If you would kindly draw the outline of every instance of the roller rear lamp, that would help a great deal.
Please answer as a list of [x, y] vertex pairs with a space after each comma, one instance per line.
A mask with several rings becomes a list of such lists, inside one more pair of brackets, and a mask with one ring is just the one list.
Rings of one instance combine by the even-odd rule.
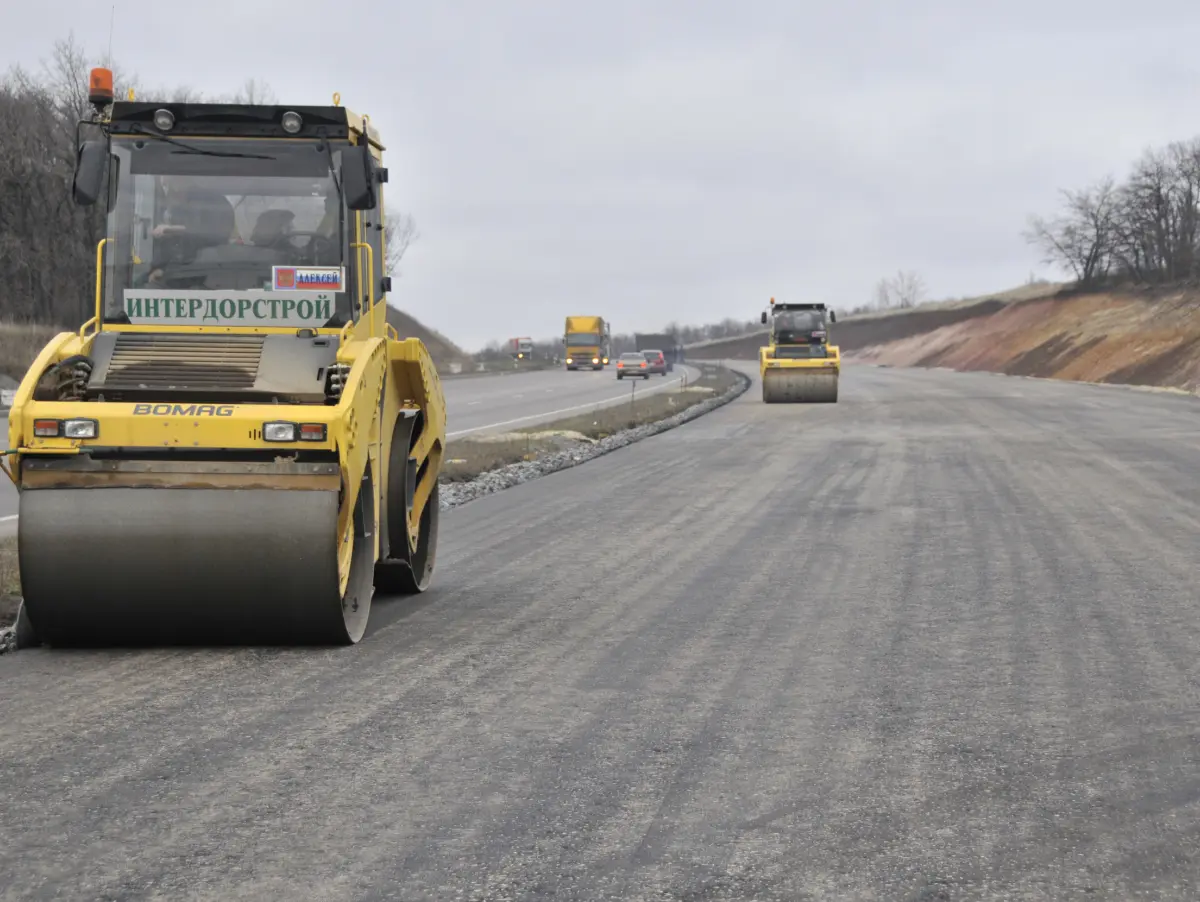
[[43, 438], [94, 439], [98, 434], [98, 424], [96, 420], [85, 418], [72, 418], [63, 420], [39, 418], [34, 420], [33, 432], [36, 437]]
[[326, 440], [327, 434], [327, 426], [323, 423], [295, 423], [279, 421], [264, 423], [262, 432], [264, 441], [287, 443], [301, 441], [322, 442]]

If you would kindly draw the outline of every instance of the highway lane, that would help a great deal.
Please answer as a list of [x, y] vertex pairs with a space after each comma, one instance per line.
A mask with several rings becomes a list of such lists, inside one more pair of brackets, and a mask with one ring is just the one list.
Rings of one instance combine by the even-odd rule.
[[[679, 429], [445, 513], [436, 586], [417, 602], [379, 602], [373, 631], [356, 649], [97, 652], [26, 651], [0, 658], [0, 898], [411, 900], [1200, 899], [1200, 613], [1195, 592], [1200, 541], [1200, 404], [1190, 398], [989, 376], [847, 366], [837, 406], [761, 405], [756, 387], [734, 403]], [[642, 535], [613, 527], [620, 521], [647, 524]]]
[[682, 378], [695, 379], [700, 374], [693, 367], [678, 367], [666, 376], [656, 375], [647, 380], [618, 381], [613, 363], [603, 371], [568, 371], [564, 369], [536, 371], [493, 377], [446, 378], [443, 383], [448, 413], [448, 437], [452, 439], [473, 434], [526, 427], [561, 417], [568, 417], [595, 407], [611, 405], [628, 400], [631, 389], [639, 394], [678, 389]]
[[[451, 378], [442, 380], [447, 408], [449, 438], [527, 427], [627, 400], [630, 394], [630, 383], [616, 380], [614, 366], [605, 370], [568, 372], [564, 370], [535, 371], [502, 376]], [[0, 537], [17, 535], [18, 494], [11, 482], [0, 474]], [[638, 395], [680, 388], [682, 378], [695, 379], [700, 374], [692, 367], [679, 367], [667, 376], [653, 376], [647, 381], [631, 380]], [[7, 449], [8, 420], [2, 417], [3, 441]]]

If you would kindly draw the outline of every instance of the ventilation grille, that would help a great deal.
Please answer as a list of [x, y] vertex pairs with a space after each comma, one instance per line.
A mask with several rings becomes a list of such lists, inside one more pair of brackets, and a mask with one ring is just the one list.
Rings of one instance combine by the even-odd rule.
[[823, 358], [828, 356], [826, 349], [823, 345], [777, 345], [774, 354], [775, 358], [794, 359]]
[[165, 389], [250, 389], [256, 381], [264, 340], [262, 335], [189, 335], [134, 333], [121, 333], [117, 339], [104, 382], [105, 389], [112, 390]]

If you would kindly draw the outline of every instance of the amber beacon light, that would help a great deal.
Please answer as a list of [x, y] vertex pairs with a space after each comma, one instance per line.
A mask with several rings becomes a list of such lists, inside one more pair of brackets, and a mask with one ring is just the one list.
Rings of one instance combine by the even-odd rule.
[[89, 78], [89, 103], [98, 108], [103, 108], [114, 101], [113, 74], [111, 70], [103, 67], [98, 67], [91, 70]]

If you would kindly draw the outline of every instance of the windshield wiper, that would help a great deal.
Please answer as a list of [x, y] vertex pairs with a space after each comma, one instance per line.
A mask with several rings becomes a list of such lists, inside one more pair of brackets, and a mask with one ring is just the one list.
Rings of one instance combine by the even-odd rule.
[[343, 189], [336, 167], [330, 142], [322, 137], [321, 144], [326, 153], [329, 165], [329, 171], [339, 198], [338, 222], [339, 240], [339, 247], [345, 247], [345, 226], [343, 213], [345, 206], [345, 201]]
[[252, 154], [237, 152], [227, 152], [198, 148], [168, 136], [145, 130], [140, 127], [136, 129], [138, 134], [153, 138], [183, 148], [182, 153], [231, 158], [244, 158], [270, 160], [275, 160], [273, 156], [257, 154]]

